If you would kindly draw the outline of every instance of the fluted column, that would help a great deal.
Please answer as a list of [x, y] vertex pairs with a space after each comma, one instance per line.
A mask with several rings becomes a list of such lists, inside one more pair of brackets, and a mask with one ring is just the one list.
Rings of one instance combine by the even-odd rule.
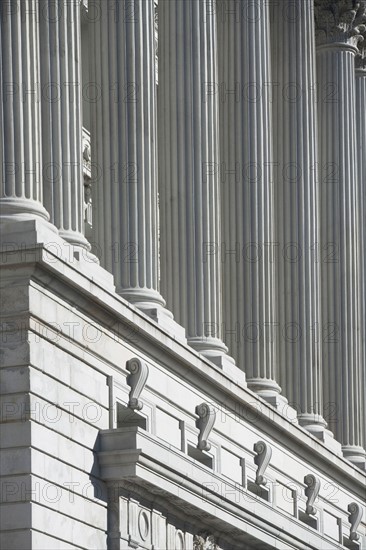
[[221, 338], [222, 309], [221, 304], [221, 270], [219, 249], [220, 235], [219, 190], [219, 122], [217, 86], [217, 31], [213, 2], [203, 2], [199, 0], [159, 0], [159, 143], [159, 192], [161, 212], [161, 228], [162, 288], [168, 304], [177, 319], [187, 329], [188, 343], [195, 349], [219, 364], [231, 360], [226, 357], [227, 348]]
[[60, 236], [76, 247], [90, 248], [90, 246], [83, 234], [83, 215], [84, 205], [83, 196], [84, 192], [82, 166], [82, 123], [81, 100], [82, 87], [80, 50], [81, 46], [80, 0], [39, 0], [40, 43], [42, 102], [43, 169], [44, 203], [50, 214], [52, 223], [58, 228]]
[[102, 265], [114, 275], [117, 292], [163, 325], [171, 328], [178, 337], [184, 337], [184, 331], [177, 324], [171, 325], [172, 315], [164, 308], [165, 302], [159, 291], [158, 266], [157, 174], [156, 131], [156, 106], [154, 15], [154, 0], [133, 0], [125, 3], [118, 0], [96, 0], [89, 8], [91, 39], [91, 80], [95, 85], [94, 91], [95, 101], [91, 103], [92, 119], [91, 143], [93, 154], [92, 175], [93, 187], [93, 230]]
[[220, 173], [223, 220], [223, 234], [222, 241], [224, 326], [230, 351], [241, 369], [245, 370], [249, 387], [274, 404], [278, 405], [278, 397], [281, 390], [277, 382], [275, 293], [274, 264], [274, 239], [273, 164], [272, 129], [270, 97], [271, 70], [268, 2], [221, 0], [218, 4], [221, 159]]
[[358, 183], [360, 192], [359, 196], [360, 212], [360, 226], [361, 258], [360, 262], [361, 270], [361, 345], [362, 346], [361, 357], [362, 382], [361, 383], [361, 404], [364, 408], [361, 410], [362, 428], [362, 446], [366, 449], [366, 423], [365, 419], [366, 415], [366, 32], [364, 31], [359, 53], [356, 57], [356, 120], [358, 167]]
[[362, 369], [361, 365], [360, 268], [359, 199], [356, 141], [355, 57], [360, 38], [359, 25], [365, 21], [366, 2], [353, 0], [349, 2], [328, 0], [315, 0], [315, 11], [317, 34], [317, 63], [319, 94], [319, 122], [321, 181], [321, 201], [322, 303], [323, 326], [326, 330], [323, 342], [323, 354], [325, 405], [330, 404], [329, 425], [342, 445], [344, 456], [356, 464], [364, 464], [365, 452], [362, 446], [362, 408], [361, 399]]
[[3, 0], [0, 12], [0, 53], [1, 57], [0, 68], [0, 147], [1, 155], [0, 221], [5, 222], [38, 219], [48, 220], [49, 216], [42, 204], [41, 166], [41, 129], [39, 61], [39, 34], [36, 0]]
[[278, 317], [281, 336], [279, 340], [279, 361], [280, 381], [285, 395], [297, 410], [300, 424], [319, 437], [323, 437], [326, 423], [323, 417], [321, 340], [320, 333], [320, 265], [316, 253], [320, 238], [317, 122], [316, 117], [315, 36], [313, 0], [282, 0], [280, 4], [274, 0], [271, 7], [271, 33], [274, 91], [274, 157], [276, 164], [275, 188], [276, 210], [276, 232], [279, 246], [276, 258], [278, 298]]
[[222, 321], [220, 252], [219, 170], [219, 121], [217, 87], [217, 28], [213, 2], [171, 0], [159, 2], [159, 173], [161, 216], [162, 287], [168, 303], [177, 319], [187, 329], [188, 343], [195, 349], [222, 367], [233, 365], [234, 361], [226, 355], [227, 349], [221, 338]]

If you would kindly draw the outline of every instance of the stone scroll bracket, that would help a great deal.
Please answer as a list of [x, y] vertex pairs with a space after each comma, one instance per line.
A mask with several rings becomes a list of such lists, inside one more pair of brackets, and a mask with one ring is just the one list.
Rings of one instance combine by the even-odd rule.
[[271, 459], [272, 453], [272, 448], [268, 444], [263, 441], [259, 441], [255, 443], [253, 449], [256, 454], [254, 461], [257, 466], [256, 478], [255, 482], [257, 485], [261, 485], [265, 486], [267, 483], [267, 479], [263, 476], [268, 466]]
[[353, 502], [348, 505], [348, 510], [349, 514], [348, 518], [350, 525], [350, 534], [349, 539], [352, 541], [358, 541], [360, 537], [357, 531], [361, 521], [363, 513], [363, 509], [358, 503]]
[[307, 497], [306, 508], [306, 515], [317, 515], [317, 509], [313, 505], [315, 501], [318, 496], [320, 489], [320, 481], [317, 477], [312, 474], [309, 474], [304, 477], [304, 482], [306, 486], [305, 491], [305, 496]]
[[146, 363], [137, 358], [129, 359], [126, 364], [126, 368], [130, 373], [127, 378], [127, 383], [130, 387], [128, 406], [131, 409], [140, 411], [143, 407], [143, 402], [139, 399], [144, 388], [146, 384], [149, 372], [148, 367]]
[[211, 444], [207, 441], [214, 425], [216, 418], [216, 412], [213, 406], [207, 403], [202, 403], [196, 407], [195, 411], [199, 418], [196, 422], [196, 425], [199, 430], [198, 441], [197, 448], [202, 451], [209, 451], [211, 448]]

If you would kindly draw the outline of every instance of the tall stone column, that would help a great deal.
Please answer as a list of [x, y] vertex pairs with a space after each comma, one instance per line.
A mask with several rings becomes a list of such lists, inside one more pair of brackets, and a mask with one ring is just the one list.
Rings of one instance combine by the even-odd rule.
[[76, 247], [91, 248], [83, 234], [84, 187], [83, 182], [82, 149], [82, 112], [81, 101], [82, 87], [80, 50], [81, 49], [80, 0], [39, 0], [41, 81], [42, 91], [42, 130], [44, 203], [51, 216], [51, 222], [59, 229], [59, 235]]
[[[366, 415], [366, 33], [364, 29], [363, 36], [363, 40], [360, 44], [359, 53], [356, 57], [356, 120], [358, 167], [358, 175], [360, 214], [360, 230], [361, 252], [360, 262], [361, 274], [361, 344], [362, 348], [361, 355], [361, 367], [363, 379], [361, 383], [361, 405], [363, 405], [363, 410], [361, 410], [361, 418], [365, 419]], [[364, 420], [363, 425], [363, 437], [362, 446], [366, 449], [366, 423]]]
[[168, 304], [177, 319], [187, 330], [188, 343], [195, 349], [221, 366], [225, 363], [235, 363], [226, 355], [227, 349], [221, 338], [222, 309], [221, 302], [221, 270], [219, 248], [220, 236], [219, 187], [219, 120], [217, 86], [217, 30], [213, 2], [197, 0], [159, 0], [159, 116], [159, 192], [161, 212], [161, 228], [162, 286]]
[[274, 157], [276, 164], [275, 190], [276, 214], [276, 231], [279, 247], [276, 259], [278, 298], [278, 317], [280, 329], [279, 348], [280, 381], [285, 395], [297, 410], [300, 425], [324, 440], [326, 423], [323, 417], [321, 338], [320, 334], [321, 310], [320, 283], [320, 266], [317, 250], [320, 239], [317, 120], [316, 115], [315, 34], [313, 0], [283, 0], [279, 3], [273, 0], [271, 7], [271, 37], [273, 68], [274, 96], [273, 111], [274, 117]]
[[358, 180], [356, 138], [355, 57], [360, 36], [360, 25], [365, 22], [366, 1], [351, 1], [315, 0], [315, 11], [317, 38], [317, 61], [319, 96], [319, 122], [321, 182], [321, 200], [322, 304], [323, 326], [328, 327], [323, 342], [323, 354], [325, 406], [330, 405], [329, 425], [342, 445], [344, 456], [356, 464], [361, 465], [365, 463], [365, 452], [362, 446], [362, 401], [361, 331], [360, 304], [361, 298], [360, 275], [359, 188]]
[[164, 308], [165, 302], [159, 291], [158, 244], [156, 121], [157, 96], [155, 80], [155, 55], [154, 0], [133, 0], [126, 2], [115, 0], [97, 0], [90, 4], [88, 16], [91, 34], [91, 81], [93, 85], [90, 90], [92, 115], [91, 148], [93, 152], [92, 179], [95, 240], [102, 265], [114, 275], [117, 292], [180, 338], [184, 338], [184, 330], [173, 322], [172, 314]]
[[39, 220], [47, 221], [49, 217], [42, 203], [41, 164], [41, 124], [39, 74], [39, 34], [36, 0], [3, 0], [0, 12], [0, 52], [1, 56], [0, 71], [0, 141], [1, 161], [0, 222]]
[[221, 0], [218, 4], [220, 119], [221, 159], [220, 171], [223, 220], [222, 251], [223, 273], [223, 295], [225, 331], [229, 348], [240, 368], [245, 370], [248, 387], [276, 406], [284, 402], [280, 396], [281, 389], [277, 382], [278, 378], [276, 353], [277, 319], [275, 313], [274, 228], [272, 117], [270, 99], [271, 71], [270, 54], [269, 17], [268, 2]]

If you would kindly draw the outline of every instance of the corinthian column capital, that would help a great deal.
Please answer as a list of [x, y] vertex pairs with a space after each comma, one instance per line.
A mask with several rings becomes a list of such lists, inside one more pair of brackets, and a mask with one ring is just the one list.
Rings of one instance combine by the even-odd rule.
[[366, 26], [365, 28], [361, 36], [362, 36], [362, 42], [360, 39], [359, 47], [359, 51], [355, 59], [355, 66], [357, 71], [360, 71], [365, 72], [366, 70]]
[[366, 18], [366, 0], [315, 0], [314, 10], [316, 27], [316, 38], [319, 46], [335, 44], [342, 44], [350, 46], [357, 49], [359, 44], [363, 39], [362, 34], [365, 30]]

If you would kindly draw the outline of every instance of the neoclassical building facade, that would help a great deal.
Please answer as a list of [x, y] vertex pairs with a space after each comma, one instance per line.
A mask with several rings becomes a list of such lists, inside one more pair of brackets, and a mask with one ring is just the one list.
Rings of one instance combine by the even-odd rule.
[[333, 550], [366, 548], [366, 322], [366, 0], [2, 0], [0, 7], [0, 79], [1, 401], [1, 547], [5, 550]]

